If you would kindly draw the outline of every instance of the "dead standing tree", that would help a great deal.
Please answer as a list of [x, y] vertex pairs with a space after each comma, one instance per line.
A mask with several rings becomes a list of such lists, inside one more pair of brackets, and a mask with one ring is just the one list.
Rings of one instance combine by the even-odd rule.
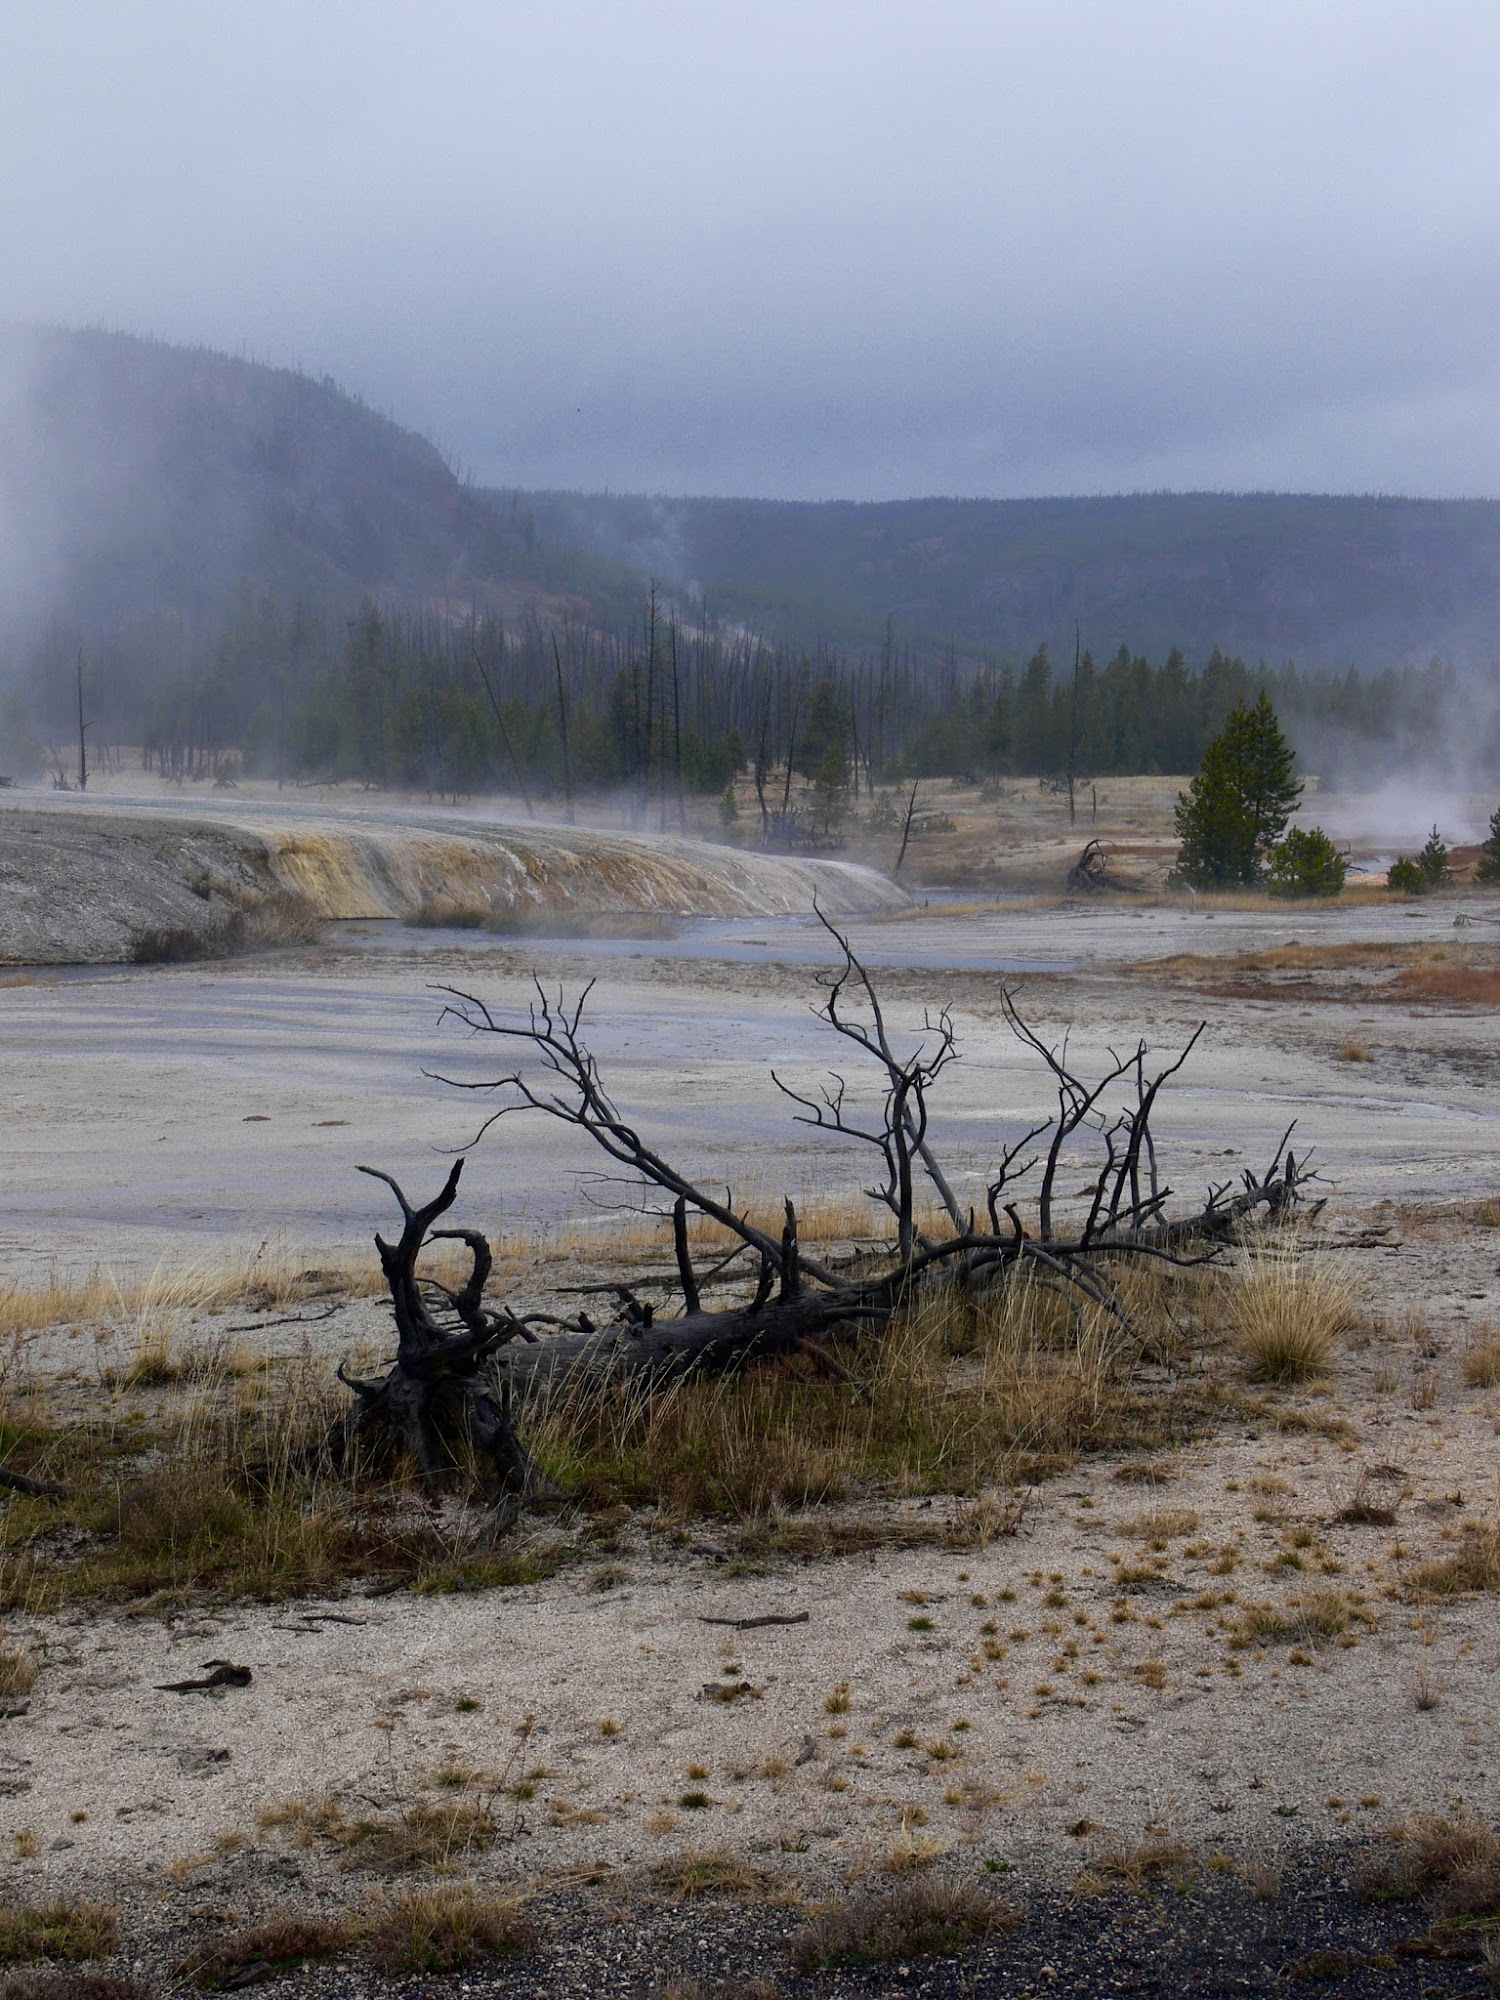
[[[839, 1270], [806, 1255], [790, 1198], [779, 1235], [761, 1228], [733, 1199], [693, 1181], [648, 1143], [613, 1103], [582, 1033], [587, 989], [570, 1009], [540, 988], [525, 1021], [503, 1021], [477, 996], [451, 988], [443, 1017], [522, 1056], [522, 1066], [476, 1081], [443, 1077], [444, 1083], [505, 1098], [475, 1136], [514, 1111], [535, 1110], [581, 1131], [644, 1195], [670, 1203], [680, 1315], [669, 1318], [623, 1283], [599, 1288], [619, 1305], [611, 1324], [483, 1306], [491, 1252], [479, 1232], [433, 1227], [456, 1199], [463, 1160], [457, 1159], [439, 1196], [415, 1209], [390, 1175], [364, 1167], [394, 1190], [405, 1224], [395, 1245], [376, 1237], [398, 1324], [398, 1355], [385, 1377], [348, 1383], [360, 1401], [341, 1433], [341, 1449], [360, 1436], [407, 1447], [428, 1480], [442, 1479], [470, 1452], [495, 1488], [523, 1500], [546, 1485], [517, 1434], [515, 1412], [564, 1383], [634, 1377], [660, 1384], [804, 1351], [842, 1373], [825, 1343], [838, 1330], [875, 1336], [924, 1284], [947, 1279], [978, 1289], [1028, 1274], [1128, 1326], [1112, 1273], [1125, 1260], [1155, 1258], [1183, 1264], [1214, 1255], [1256, 1211], [1276, 1217], [1291, 1206], [1308, 1175], [1283, 1136], [1264, 1172], [1210, 1187], [1200, 1205], [1170, 1213], [1172, 1189], [1161, 1180], [1151, 1122], [1161, 1090], [1197, 1044], [1202, 1025], [1171, 1060], [1152, 1070], [1146, 1043], [1109, 1059], [1097, 1081], [1085, 1081], [1025, 1023], [1008, 992], [1001, 999], [1011, 1030], [1052, 1073], [1058, 1108], [1003, 1152], [977, 1211], [961, 1203], [929, 1139], [929, 1092], [958, 1054], [950, 1014], [928, 1015], [912, 1047], [898, 1048], [871, 977], [842, 935], [824, 919], [843, 964], [824, 976], [821, 1017], [884, 1077], [881, 1105], [863, 1118], [851, 1108], [842, 1076], [811, 1096], [773, 1076], [801, 1123], [872, 1150], [878, 1175], [867, 1192], [891, 1214], [894, 1238], [885, 1255]], [[416, 1261], [426, 1240], [459, 1239], [473, 1258], [470, 1279], [456, 1292], [417, 1277]], [[1081, 1220], [1059, 1218], [1058, 1172], [1077, 1170], [1069, 1147], [1087, 1135], [1100, 1154]], [[707, 1274], [695, 1269], [688, 1223], [694, 1215], [717, 1225], [733, 1246]], [[744, 1259], [749, 1295], [714, 1311], [702, 1299]], [[1019, 1183], [1034, 1175], [1035, 1219], [1029, 1228], [1018, 1207]], [[935, 1195], [942, 1223], [921, 1219]]]

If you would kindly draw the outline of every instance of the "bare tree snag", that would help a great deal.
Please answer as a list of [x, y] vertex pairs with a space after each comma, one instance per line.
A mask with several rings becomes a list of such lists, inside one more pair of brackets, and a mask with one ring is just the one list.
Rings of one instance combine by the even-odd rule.
[[[800, 1122], [869, 1150], [877, 1170], [867, 1193], [889, 1212], [894, 1237], [885, 1254], [834, 1270], [805, 1252], [790, 1199], [778, 1235], [761, 1228], [724, 1192], [696, 1184], [646, 1142], [610, 1098], [581, 1028], [589, 987], [571, 1007], [541, 989], [524, 1020], [499, 1019], [479, 997], [450, 987], [443, 1017], [520, 1059], [498, 1075], [442, 1082], [502, 1098], [475, 1138], [513, 1111], [534, 1110], [582, 1132], [626, 1177], [646, 1206], [663, 1197], [672, 1225], [676, 1272], [636, 1282], [682, 1298], [681, 1316], [669, 1317], [623, 1283], [579, 1288], [618, 1301], [612, 1323], [483, 1307], [490, 1248], [478, 1232], [432, 1228], [457, 1195], [462, 1158], [433, 1202], [414, 1210], [391, 1176], [363, 1167], [395, 1192], [405, 1223], [396, 1245], [376, 1237], [397, 1323], [398, 1359], [376, 1382], [345, 1379], [360, 1400], [345, 1433], [407, 1448], [429, 1480], [452, 1474], [467, 1447], [488, 1469], [491, 1487], [524, 1501], [546, 1485], [516, 1432], [529, 1406], [562, 1388], [628, 1376], [660, 1384], [800, 1351], [850, 1378], [823, 1344], [834, 1332], [876, 1338], [894, 1313], [934, 1280], [985, 1288], [1025, 1275], [1129, 1327], [1115, 1275], [1123, 1262], [1151, 1257], [1185, 1265], [1212, 1258], [1250, 1216], [1288, 1211], [1310, 1176], [1283, 1136], [1264, 1172], [1208, 1188], [1200, 1204], [1169, 1212], [1173, 1190], [1162, 1180], [1150, 1124], [1161, 1090], [1196, 1046], [1203, 1026], [1163, 1066], [1151, 1068], [1146, 1043], [1110, 1057], [1100, 1078], [1085, 1080], [1023, 1020], [1009, 992], [1002, 999], [1011, 1032], [1051, 1072], [1058, 1108], [1005, 1150], [973, 1206], [961, 1202], [929, 1136], [929, 1091], [958, 1055], [950, 1013], [928, 1014], [915, 1038], [892, 1033], [872, 979], [844, 937], [822, 918], [843, 962], [823, 976], [822, 1018], [884, 1081], [878, 1109], [857, 1115], [837, 1074], [814, 1096], [772, 1075]], [[473, 1258], [470, 1280], [456, 1293], [417, 1279], [415, 1264], [424, 1239], [462, 1240]], [[695, 1214], [717, 1224], [734, 1247], [708, 1272], [694, 1269], [689, 1221]], [[1092, 1178], [1062, 1219], [1058, 1174], [1077, 1175], [1076, 1153], [1088, 1144], [1098, 1159]], [[708, 1289], [733, 1283], [741, 1296], [716, 1310], [702, 1303]], [[1018, 1207], [1019, 1185], [1027, 1178], [1035, 1219], [1029, 1228]], [[428, 1302], [436, 1295], [456, 1324], [440, 1326]], [[935, 1196], [942, 1227], [919, 1220]]]
[[1093, 894], [1112, 886], [1109, 876], [1110, 856], [1104, 845], [1096, 838], [1090, 838], [1069, 871], [1066, 881], [1066, 891], [1069, 895], [1082, 894]]
[[[404, 1218], [401, 1236], [393, 1245], [377, 1234], [375, 1241], [391, 1296], [398, 1338], [397, 1357], [385, 1376], [367, 1380], [349, 1376], [341, 1365], [338, 1376], [355, 1394], [357, 1404], [333, 1440], [335, 1456], [343, 1462], [362, 1448], [378, 1460], [397, 1446], [406, 1448], [428, 1482], [444, 1481], [471, 1458], [488, 1488], [525, 1500], [545, 1485], [511, 1424], [509, 1383], [482, 1370], [485, 1361], [509, 1340], [534, 1338], [513, 1315], [487, 1313], [481, 1300], [492, 1262], [488, 1241], [477, 1231], [432, 1227], [455, 1201], [465, 1160], [456, 1159], [438, 1196], [414, 1209], [396, 1180], [381, 1170], [362, 1166], [358, 1170], [384, 1182], [394, 1193]], [[418, 1277], [415, 1263], [426, 1240], [463, 1241], [473, 1261], [469, 1281], [457, 1292]], [[457, 1325], [443, 1326], [428, 1303], [436, 1293]]]

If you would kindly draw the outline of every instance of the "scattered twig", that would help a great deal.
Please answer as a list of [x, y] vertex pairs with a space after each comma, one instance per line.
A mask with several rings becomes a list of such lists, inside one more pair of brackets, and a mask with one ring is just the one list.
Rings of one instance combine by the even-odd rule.
[[729, 1618], [710, 1616], [700, 1616], [698, 1622], [713, 1625], [730, 1627], [737, 1630], [746, 1630], [776, 1626], [794, 1626], [809, 1622], [810, 1612], [803, 1611], [795, 1614], [770, 1614], [745, 1618]]
[[279, 1326], [317, 1323], [325, 1321], [344, 1309], [349, 1301], [340, 1301], [317, 1313], [288, 1315], [256, 1322], [238, 1323], [219, 1330], [228, 1334], [252, 1333]]
[[203, 1663], [204, 1673], [202, 1677], [162, 1684], [156, 1684], [158, 1691], [180, 1692], [217, 1691], [230, 1687], [242, 1687], [251, 1684], [253, 1677], [252, 1668], [221, 1660], [213, 1660]]

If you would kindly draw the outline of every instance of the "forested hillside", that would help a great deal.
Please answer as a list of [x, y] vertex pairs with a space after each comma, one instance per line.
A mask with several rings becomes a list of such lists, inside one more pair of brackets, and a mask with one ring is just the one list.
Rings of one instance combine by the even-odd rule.
[[1076, 626], [1098, 658], [1125, 645], [1159, 658], [1175, 646], [1199, 663], [1216, 647], [1248, 659], [1370, 669], [1441, 655], [1478, 665], [1500, 658], [1500, 502], [1325, 496], [1200, 494], [1004, 501], [935, 499], [863, 505], [505, 492], [496, 502], [533, 518], [539, 543], [622, 562], [675, 588], [700, 590], [716, 613], [800, 646], [876, 647], [888, 618], [904, 639], [929, 651], [947, 645], [999, 661], [1026, 658], [1040, 642], [1071, 654]]
[[[1376, 772], [1416, 757], [1496, 759], [1494, 675], [1429, 662], [1434, 649], [1488, 662], [1500, 635], [1500, 505], [1166, 495], [1128, 500], [802, 505], [475, 492], [429, 443], [323, 380], [117, 334], [0, 332], [0, 776], [41, 769], [76, 782], [79, 697], [94, 758], [108, 764], [128, 744], [171, 777], [249, 770], [407, 786], [456, 796], [499, 787], [561, 802], [592, 789], [622, 790], [661, 818], [689, 792], [722, 793], [735, 772], [754, 772], [763, 835], [825, 838], [851, 785], [905, 775], [1189, 770], [1233, 702], [1268, 686], [1306, 760]], [[790, 773], [822, 787], [819, 828], [797, 819]]]

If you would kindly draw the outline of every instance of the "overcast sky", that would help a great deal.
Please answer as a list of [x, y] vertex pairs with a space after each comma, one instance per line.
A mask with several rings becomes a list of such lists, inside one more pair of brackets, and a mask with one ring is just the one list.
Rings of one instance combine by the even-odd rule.
[[533, 0], [14, 0], [0, 30], [0, 317], [108, 324], [324, 371], [436, 439], [483, 482], [792, 497], [1074, 493], [1177, 487], [1500, 494], [1500, 4], [1495, 0], [922, 0]]

